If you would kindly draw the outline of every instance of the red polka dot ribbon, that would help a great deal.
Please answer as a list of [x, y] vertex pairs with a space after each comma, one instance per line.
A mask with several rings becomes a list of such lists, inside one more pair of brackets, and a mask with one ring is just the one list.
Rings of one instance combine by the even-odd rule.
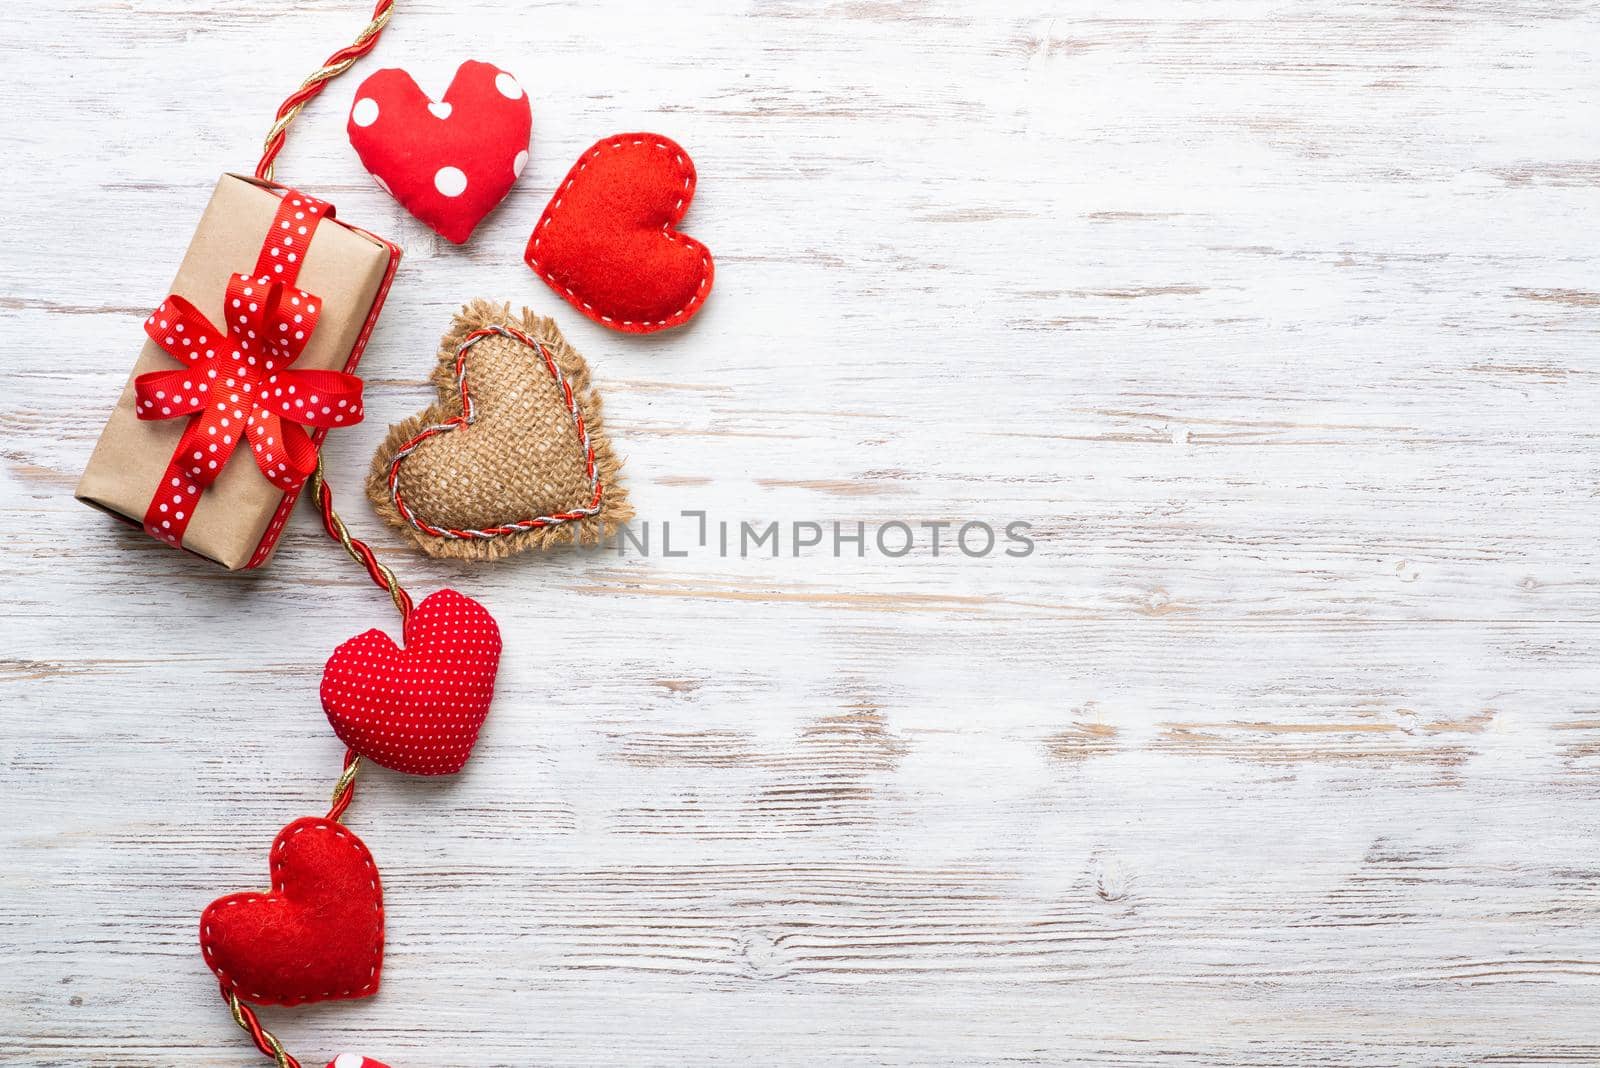
[[315, 328], [321, 311], [321, 299], [293, 286], [319, 221], [333, 211], [327, 204], [291, 190], [284, 195], [252, 275], [233, 274], [224, 297], [224, 326], [219, 328], [183, 297], [172, 294], [145, 323], [146, 334], [184, 367], [139, 375], [135, 381], [136, 413], [141, 420], [190, 419], [146, 513], [144, 527], [152, 536], [179, 546], [202, 493], [215, 481], [239, 444], [246, 441], [262, 474], [281, 491], [295, 491], [315, 469], [318, 449], [303, 427], [326, 429], [361, 421], [362, 383], [356, 376], [334, 370], [292, 370]]

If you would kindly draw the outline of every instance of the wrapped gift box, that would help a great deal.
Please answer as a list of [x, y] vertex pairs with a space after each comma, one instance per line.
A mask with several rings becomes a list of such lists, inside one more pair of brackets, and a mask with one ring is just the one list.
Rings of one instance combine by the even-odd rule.
[[[354, 371], [378, 316], [401, 255], [395, 245], [334, 219], [332, 208], [277, 185], [228, 174], [217, 185], [170, 290], [211, 324], [223, 324], [238, 337], [223, 341], [251, 352], [243, 317], [232, 318], [230, 283], [258, 272], [265, 281], [280, 279], [294, 287], [282, 289], [285, 312], [292, 292], [312, 306], [314, 327], [295, 356], [260, 351], [269, 368], [272, 354], [291, 361], [294, 372]], [[211, 484], [182, 476], [175, 453], [193, 419], [140, 410], [135, 381], [143, 374], [184, 368], [157, 332], [157, 315], [146, 326], [150, 334], [76, 489], [77, 498], [231, 570], [257, 567], [269, 557], [299, 490], [280, 473], [275, 485], [244, 443], [224, 458]], [[161, 530], [167, 523], [155, 514], [168, 481], [178, 492], [199, 491], [187, 514], [174, 496], [178, 529]], [[319, 446], [327, 428], [306, 424], [312, 446]]]

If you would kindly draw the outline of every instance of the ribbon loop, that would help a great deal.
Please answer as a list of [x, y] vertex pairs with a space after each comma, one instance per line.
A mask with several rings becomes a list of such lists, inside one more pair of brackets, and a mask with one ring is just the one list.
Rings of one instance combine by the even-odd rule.
[[273, 387], [270, 396], [261, 397], [260, 406], [296, 423], [318, 428], [331, 428], [358, 422], [362, 417], [362, 382], [353, 376], [333, 371], [293, 371], [280, 376], [280, 387]]
[[252, 414], [247, 433], [257, 466], [269, 481], [287, 492], [298, 488], [316, 467], [317, 449], [301, 426], [283, 419], [273, 412], [258, 407]]
[[173, 357], [191, 366], [214, 355], [216, 349], [225, 335], [215, 329], [204, 316], [188, 300], [173, 294], [146, 320], [145, 329], [148, 336]]
[[210, 385], [203, 374], [196, 374], [195, 370], [186, 368], [154, 372], [139, 376], [135, 381], [135, 397], [138, 417], [145, 419], [179, 417], [191, 415], [207, 407], [206, 394]]

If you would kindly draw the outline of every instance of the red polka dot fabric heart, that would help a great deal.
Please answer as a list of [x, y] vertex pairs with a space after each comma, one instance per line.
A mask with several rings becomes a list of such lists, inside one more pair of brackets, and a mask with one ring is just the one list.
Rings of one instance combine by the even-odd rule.
[[387, 768], [409, 774], [428, 776], [455, 774], [466, 764], [490, 707], [502, 646], [499, 628], [490, 614], [478, 602], [447, 588], [430, 595], [412, 610], [406, 626], [403, 650], [382, 630], [372, 629], [340, 645], [327, 663], [321, 686], [322, 705], [335, 732], [353, 751]]
[[609, 137], [590, 148], [574, 166], [546, 208], [525, 249], [525, 261], [552, 288], [592, 320], [623, 332], [647, 333], [682, 325], [698, 312], [711, 289], [714, 272], [712, 257], [705, 245], [676, 230], [694, 195], [697, 174], [691, 159], [675, 142], [656, 134], [640, 133]]
[[290, 1006], [310, 1002], [367, 997], [378, 990], [383, 951], [384, 917], [379, 872], [366, 846], [343, 825], [322, 818], [303, 818], [280, 831], [271, 850], [271, 892], [241, 893], [217, 899], [203, 913], [200, 930], [203, 956], [222, 984], [243, 1000], [257, 1004]]
[[326, 1068], [387, 1068], [387, 1066], [374, 1060], [352, 1053], [339, 1054]]
[[515, 77], [491, 64], [469, 60], [460, 66], [441, 103], [430, 101], [406, 70], [390, 68], [374, 73], [357, 89], [347, 125], [348, 136], [365, 167], [410, 213], [451, 242], [465, 243], [481, 220], [506, 197], [527, 163], [532, 124], [530, 101]]

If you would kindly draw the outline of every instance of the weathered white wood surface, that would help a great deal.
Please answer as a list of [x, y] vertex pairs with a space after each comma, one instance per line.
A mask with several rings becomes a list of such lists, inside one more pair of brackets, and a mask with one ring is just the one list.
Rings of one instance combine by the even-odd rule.
[[[351, 1047], [401, 1068], [551, 1065], [1051, 1063], [1241, 1065], [1600, 1063], [1600, 548], [1600, 251], [1600, 4], [1547, 0], [883, 3], [405, 0], [379, 54], [305, 113], [280, 173], [327, 195], [347, 218], [402, 239], [409, 256], [366, 362], [371, 415], [327, 450], [347, 516], [421, 592], [449, 582], [490, 604], [507, 632], [500, 696], [474, 763], [453, 783], [369, 775], [350, 818], [384, 868], [390, 923], [384, 990], [375, 1000], [265, 1015], [310, 1068]], [[0, 1061], [30, 1067], [258, 1064], [219, 1006], [195, 945], [194, 918], [215, 894], [262, 885], [272, 833], [322, 805], [340, 754], [315, 697], [322, 659], [337, 642], [391, 613], [302, 512], [269, 571], [230, 577], [124, 531], [72, 501], [70, 491], [217, 172], [248, 167], [273, 105], [364, 16], [356, 0], [55, 0], [0, 8], [0, 172], [8, 201], [0, 297], [5, 348], [0, 883]], [[407, 554], [359, 500], [358, 481], [387, 424], [424, 405], [430, 349], [459, 301], [494, 295], [554, 313], [596, 367], [643, 519], [699, 508], [727, 521], [1029, 520], [1040, 542], [1033, 557], [561, 558], [449, 567]], [[519, 261], [552, 184], [594, 138], [636, 128], [678, 137], [702, 172], [688, 227], [718, 254], [718, 288], [692, 328], [643, 341], [602, 332], [556, 300]], [[436, 91], [473, 55], [515, 69], [536, 100], [534, 161], [512, 197], [465, 251], [436, 241], [372, 186], [344, 141], [342, 116], [361, 71], [405, 64]]]

